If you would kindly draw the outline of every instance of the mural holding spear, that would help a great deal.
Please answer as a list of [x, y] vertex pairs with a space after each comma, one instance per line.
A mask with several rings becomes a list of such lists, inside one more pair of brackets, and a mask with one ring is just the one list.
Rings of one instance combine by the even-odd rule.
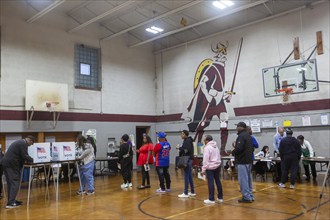
[[[204, 59], [199, 65], [196, 71], [194, 81], [194, 94], [190, 103], [187, 108], [188, 112], [193, 113], [193, 117], [188, 124], [189, 132], [196, 132], [194, 140], [201, 144], [205, 128], [209, 126], [211, 121], [214, 116], [218, 117], [220, 121], [225, 120], [226, 125], [228, 122], [228, 117], [225, 102], [230, 102], [232, 97], [235, 93], [234, 88], [241, 49], [243, 41], [241, 37], [235, 64], [233, 80], [231, 87], [229, 91], [225, 91], [225, 65], [227, 52], [228, 42], [224, 43], [218, 43], [215, 48], [211, 46], [211, 50], [216, 54], [213, 59]], [[228, 155], [225, 150], [228, 137], [228, 131], [227, 126], [219, 126], [220, 127], [221, 147], [220, 151], [222, 155]]]

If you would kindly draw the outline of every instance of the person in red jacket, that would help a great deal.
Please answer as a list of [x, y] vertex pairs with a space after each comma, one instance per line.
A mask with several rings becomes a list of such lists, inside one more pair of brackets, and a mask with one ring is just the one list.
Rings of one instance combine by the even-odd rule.
[[[148, 135], [144, 134], [143, 137], [143, 144], [137, 151], [139, 154], [137, 165], [140, 166], [141, 166], [142, 172], [142, 185], [136, 188], [141, 189], [149, 188], [151, 187], [150, 185], [149, 168], [150, 170], [149, 164], [153, 164], [153, 155], [152, 157], [153, 144], [151, 139]], [[147, 185], [145, 185], [145, 181], [147, 181]]]

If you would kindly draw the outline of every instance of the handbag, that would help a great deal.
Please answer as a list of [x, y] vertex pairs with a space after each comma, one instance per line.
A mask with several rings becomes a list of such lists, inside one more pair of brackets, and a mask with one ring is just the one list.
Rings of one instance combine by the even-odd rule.
[[177, 165], [178, 168], [186, 168], [188, 165], [188, 163], [190, 156], [182, 156], [178, 158]]

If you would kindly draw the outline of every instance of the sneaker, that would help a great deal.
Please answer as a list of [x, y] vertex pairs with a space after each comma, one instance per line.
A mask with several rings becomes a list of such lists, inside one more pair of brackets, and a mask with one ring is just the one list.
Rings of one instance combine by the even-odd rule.
[[126, 183], [123, 183], [123, 185], [122, 183], [120, 187], [122, 188], [126, 188]]
[[146, 185], [145, 188], [151, 188], [151, 186], [150, 185]]
[[171, 189], [167, 189], [164, 191], [168, 192], [171, 192]]
[[143, 185], [139, 186], [138, 185], [137, 189], [143, 189], [147, 188]]
[[128, 184], [129, 187], [133, 187], [133, 184], [131, 183]]
[[189, 195], [187, 194], [181, 193], [183, 194], [178, 195], [179, 198], [189, 198]]
[[290, 189], [294, 189], [296, 187], [294, 185], [290, 185]]
[[190, 193], [189, 191], [188, 196], [191, 197], [195, 197], [196, 195], [196, 193]]
[[79, 195], [83, 195], [87, 193], [84, 191], [77, 191], [76, 194]]
[[166, 191], [161, 189], [162, 188], [160, 188], [155, 191], [158, 193], [166, 193]]
[[6, 205], [6, 209], [10, 209], [19, 207], [20, 205], [14, 202], [15, 203], [9, 204]]
[[19, 205], [22, 205], [24, 203], [21, 201], [15, 200], [15, 203]]
[[217, 198], [216, 202], [217, 201], [219, 203], [223, 203], [225, 201], [222, 199]]
[[281, 188], [285, 188], [286, 187], [285, 184], [281, 183], [280, 183], [277, 185]]
[[126, 183], [124, 186], [124, 188], [128, 188], [129, 187], [129, 183]]
[[95, 193], [95, 191], [93, 190], [89, 190], [87, 193], [87, 195], [94, 195]]
[[204, 204], [215, 204], [215, 201], [212, 201], [208, 199], [206, 200], [204, 200]]
[[247, 200], [243, 198], [241, 199], [239, 199], [238, 202], [241, 203], [252, 203], [252, 200]]

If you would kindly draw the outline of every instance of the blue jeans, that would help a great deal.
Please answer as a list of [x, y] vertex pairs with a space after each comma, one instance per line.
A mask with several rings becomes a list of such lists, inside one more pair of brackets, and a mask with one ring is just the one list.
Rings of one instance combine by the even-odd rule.
[[242, 194], [243, 199], [247, 200], [251, 200], [254, 199], [252, 183], [252, 164], [238, 164], [238, 179], [240, 186], [240, 190]]
[[222, 186], [220, 179], [220, 167], [219, 167], [214, 170], [206, 170], [206, 174], [208, 182], [209, 196], [209, 200], [214, 201], [214, 182], [216, 183], [218, 194], [218, 199], [223, 199], [223, 195]]
[[94, 185], [94, 178], [93, 174], [95, 161], [93, 159], [93, 161], [87, 164], [83, 165], [79, 167], [81, 182], [81, 186], [80, 191], [84, 191], [86, 186], [87, 186], [88, 191], [93, 191], [95, 190]]
[[190, 159], [187, 166], [184, 170], [184, 194], [188, 195], [188, 189], [190, 183], [190, 185], [191, 193], [195, 193], [193, 180], [192, 175], [192, 162], [194, 162]]

